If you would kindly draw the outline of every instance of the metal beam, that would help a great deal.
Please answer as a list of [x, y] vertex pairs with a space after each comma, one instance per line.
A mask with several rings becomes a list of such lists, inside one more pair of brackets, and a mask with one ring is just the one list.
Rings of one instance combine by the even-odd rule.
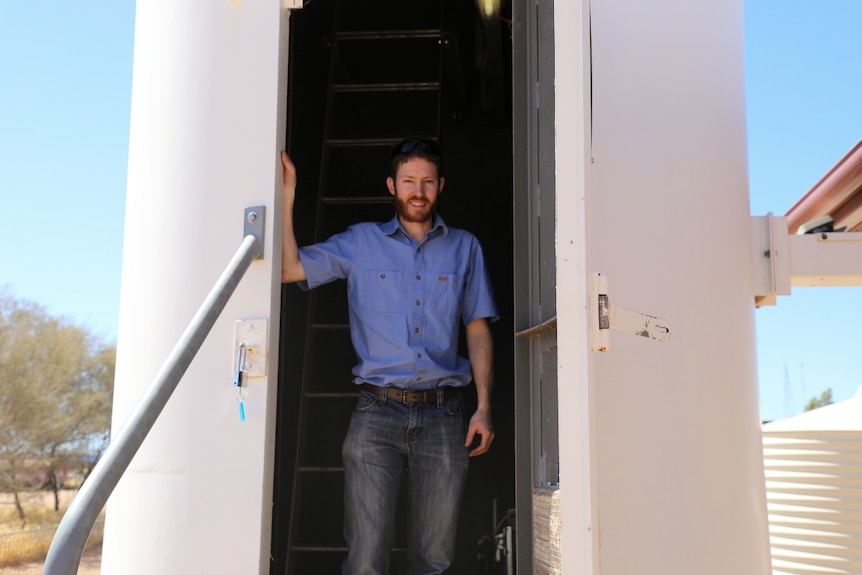
[[790, 259], [790, 275], [791, 285], [795, 287], [834, 286], [862, 286], [862, 232], [830, 233], [795, 235], [789, 237]]

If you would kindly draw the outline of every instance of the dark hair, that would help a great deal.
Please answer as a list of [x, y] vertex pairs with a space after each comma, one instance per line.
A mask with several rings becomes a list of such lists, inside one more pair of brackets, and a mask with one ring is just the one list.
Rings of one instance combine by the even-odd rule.
[[438, 174], [438, 178], [443, 176], [442, 156], [439, 146], [435, 140], [424, 138], [411, 137], [402, 139], [392, 149], [390, 155], [390, 177], [395, 178], [399, 167], [405, 162], [413, 158], [421, 158], [430, 162], [436, 166]]

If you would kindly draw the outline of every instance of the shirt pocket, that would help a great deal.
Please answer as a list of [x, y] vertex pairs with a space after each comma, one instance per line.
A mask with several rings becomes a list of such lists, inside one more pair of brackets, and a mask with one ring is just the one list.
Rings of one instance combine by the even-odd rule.
[[463, 284], [461, 276], [457, 274], [445, 273], [434, 273], [431, 277], [432, 286], [431, 293], [431, 308], [438, 313], [448, 316], [456, 315], [459, 313], [461, 297], [463, 290]]
[[373, 312], [392, 313], [399, 312], [403, 305], [402, 272], [390, 270], [364, 270], [360, 276], [358, 287], [359, 304], [363, 308]]

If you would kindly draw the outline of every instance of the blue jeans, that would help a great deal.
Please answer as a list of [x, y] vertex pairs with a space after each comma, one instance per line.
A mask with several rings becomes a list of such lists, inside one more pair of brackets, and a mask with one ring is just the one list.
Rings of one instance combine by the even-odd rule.
[[407, 549], [408, 575], [428, 575], [444, 573], [454, 558], [456, 526], [468, 465], [468, 451], [464, 444], [466, 431], [460, 396], [449, 400], [438, 399], [437, 404], [406, 404], [388, 399], [381, 393], [376, 395], [363, 390], [351, 420], [342, 451], [345, 476], [345, 514], [344, 531], [349, 553], [343, 564], [343, 575], [385, 575], [389, 573], [390, 555], [394, 540], [396, 507], [402, 476], [407, 476]]

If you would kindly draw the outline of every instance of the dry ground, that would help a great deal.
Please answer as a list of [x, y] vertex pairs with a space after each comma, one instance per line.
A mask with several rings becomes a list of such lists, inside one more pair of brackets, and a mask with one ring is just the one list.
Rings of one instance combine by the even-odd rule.
[[[28, 517], [28, 522], [24, 529], [36, 528], [47, 524], [56, 523], [56, 516], [53, 512], [54, 499], [51, 492], [41, 491], [37, 492], [19, 494], [22, 505]], [[21, 530], [15, 510], [13, 494], [0, 493], [0, 517], [5, 519], [0, 525], [0, 532], [7, 532]], [[101, 545], [98, 545], [84, 553], [77, 575], [99, 575], [101, 560]], [[40, 573], [43, 562], [36, 562], [10, 567], [0, 567], [0, 575], [28, 575]], [[66, 508], [74, 496], [76, 492], [72, 490], [64, 490], [59, 493], [61, 510]]]
[[[51, 524], [56, 524], [57, 520], [53, 510], [54, 502], [53, 493], [49, 491], [39, 491], [35, 492], [19, 492], [19, 498], [27, 516], [27, 523], [23, 529], [29, 529]], [[21, 529], [14, 506], [14, 496], [10, 493], [0, 493], [0, 532], [17, 531]], [[64, 510], [77, 492], [73, 490], [63, 490], [59, 492], [60, 509]]]
[[[101, 563], [101, 544], [83, 553], [77, 575], [99, 575]], [[37, 573], [41, 573], [43, 562], [35, 562], [13, 567], [0, 568], [0, 575], [29, 575]]]

